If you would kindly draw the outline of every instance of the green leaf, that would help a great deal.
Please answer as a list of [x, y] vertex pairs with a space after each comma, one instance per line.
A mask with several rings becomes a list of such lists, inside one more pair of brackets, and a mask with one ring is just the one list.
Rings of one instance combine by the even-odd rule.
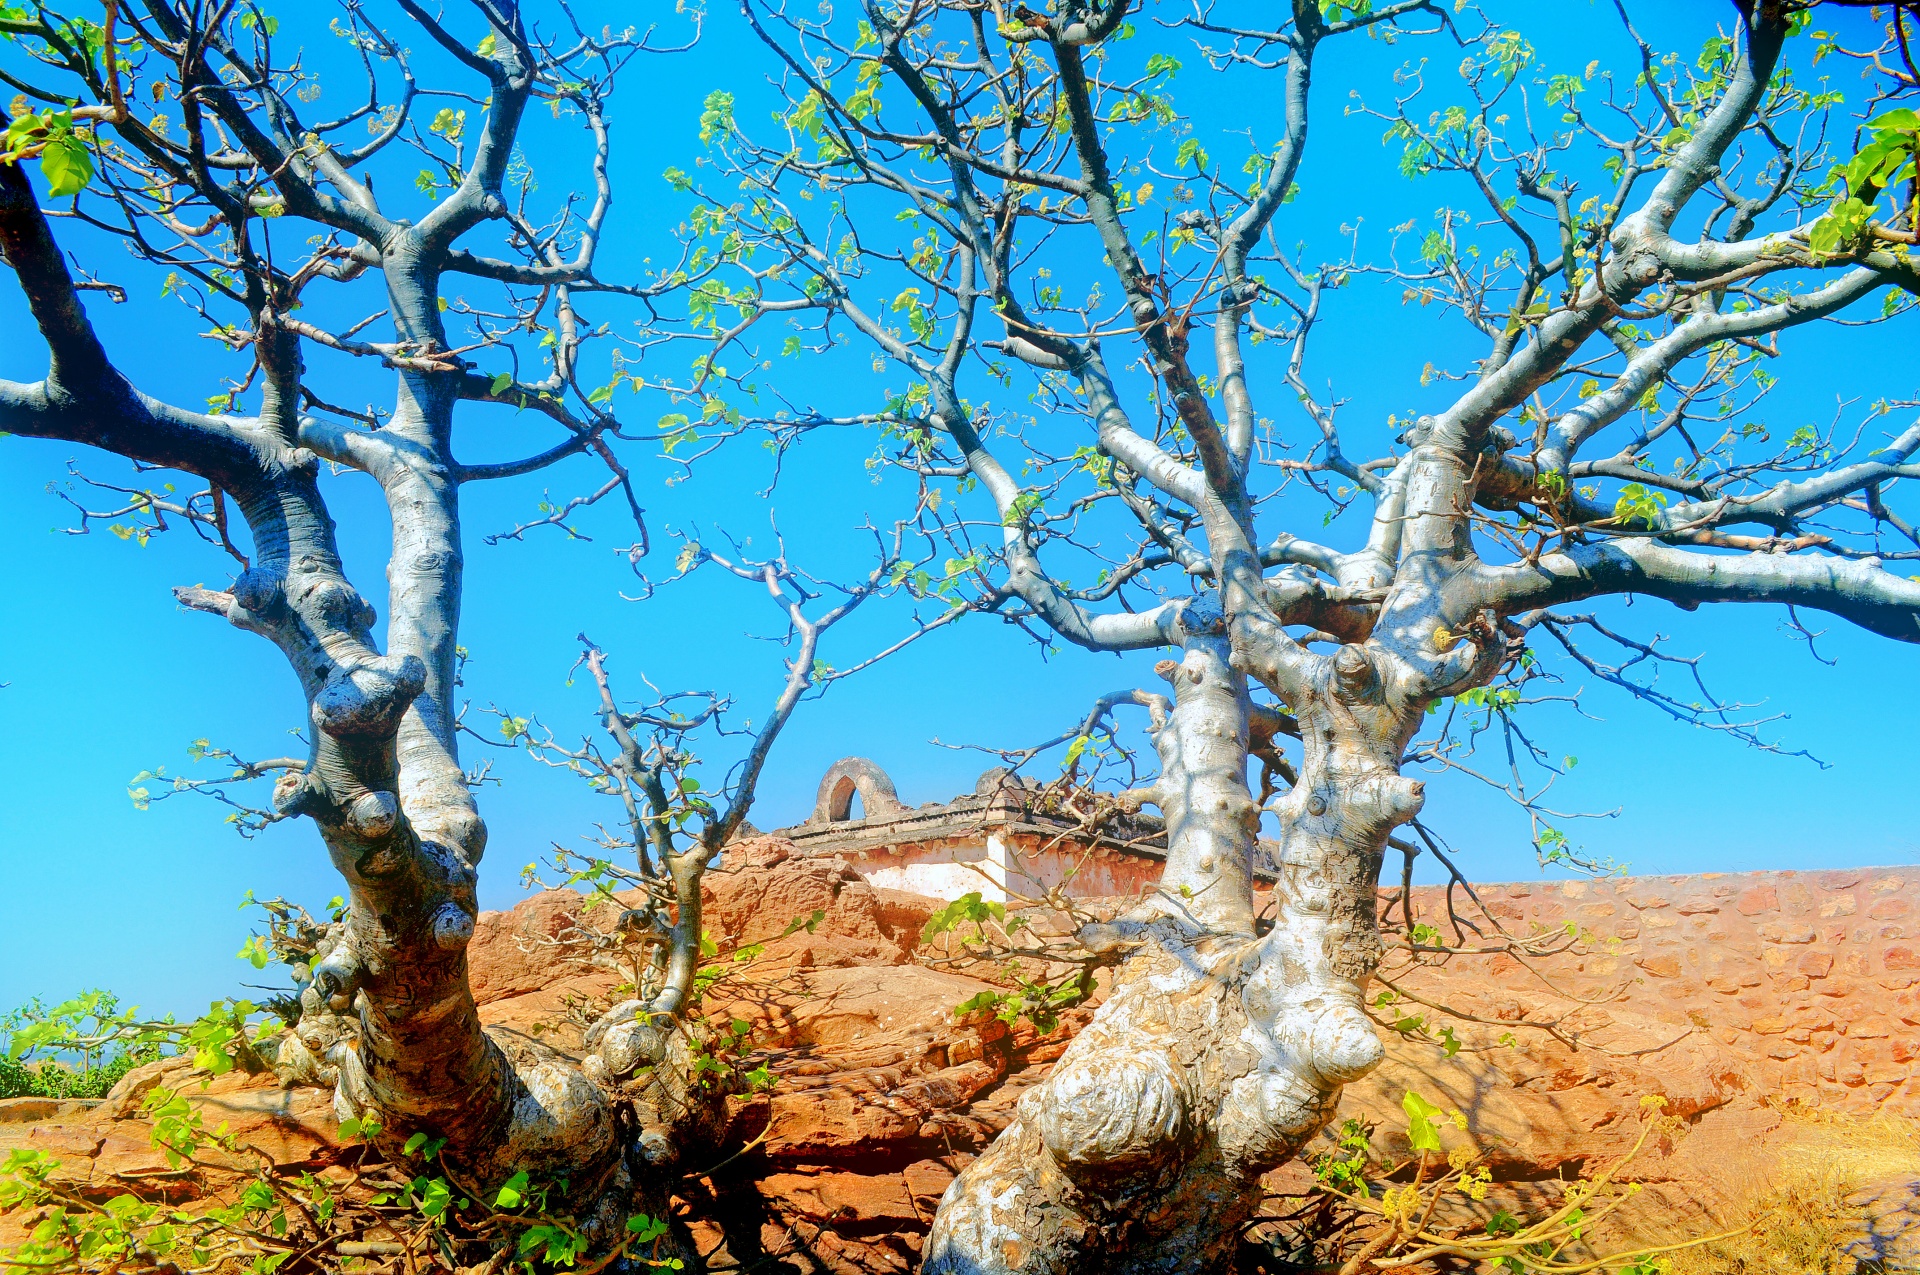
[[824, 124], [823, 101], [817, 92], [809, 91], [798, 106], [786, 116], [787, 122], [790, 126], [816, 140], [821, 137]]
[[1017, 494], [1002, 518], [1002, 525], [1006, 527], [1018, 527], [1024, 525], [1033, 514], [1042, 504], [1042, 496], [1038, 491], [1026, 490]]
[[980, 992], [955, 1006], [952, 1012], [956, 1017], [963, 1017], [976, 1011], [993, 1009], [1009, 998], [1008, 994], [989, 990]]
[[825, 915], [824, 909], [817, 909], [809, 917], [794, 917], [783, 931], [780, 937], [785, 938], [804, 928], [809, 933], [814, 933]]
[[1413, 1149], [1422, 1152], [1437, 1152], [1443, 1149], [1433, 1119], [1442, 1113], [1440, 1108], [1428, 1102], [1416, 1093], [1408, 1089], [1403, 1099], [1402, 1106], [1409, 1119], [1408, 1138]]
[[1809, 246], [1815, 253], [1831, 254], [1857, 239], [1864, 229], [1873, 212], [1873, 206], [1853, 195], [1838, 202], [1809, 229]]
[[506, 1209], [517, 1208], [523, 1201], [529, 1185], [529, 1175], [524, 1169], [512, 1175], [498, 1190], [494, 1202], [494, 1207]]
[[922, 942], [930, 941], [933, 937], [953, 929], [962, 922], [970, 921], [977, 926], [989, 920], [1005, 921], [1005, 904], [997, 901], [984, 901], [981, 892], [975, 891], [963, 895], [929, 918], [923, 927]]
[[272, 952], [266, 941], [261, 937], [256, 935], [249, 938], [236, 955], [240, 959], [249, 961], [256, 970], [264, 970], [272, 958]]
[[699, 123], [699, 139], [704, 144], [711, 144], [715, 138], [732, 130], [734, 97], [730, 92], [715, 90], [707, 95], [703, 104], [703, 110]]
[[47, 142], [40, 156], [42, 172], [48, 183], [50, 195], [54, 197], [74, 196], [87, 187], [94, 173], [92, 158], [85, 144], [69, 132], [63, 136], [57, 135]]
[[512, 373], [503, 371], [495, 375], [490, 381], [490, 393], [496, 396], [501, 395], [513, 382]]
[[1651, 490], [1641, 483], [1629, 483], [1624, 486], [1615, 507], [1613, 517], [1617, 521], [1629, 526], [1636, 521], [1643, 522], [1648, 530], [1654, 529], [1667, 502], [1666, 496], [1658, 491]]
[[416, 1195], [417, 1207], [421, 1214], [431, 1220], [439, 1220], [451, 1202], [451, 1190], [448, 1183], [442, 1178], [435, 1177], [426, 1181]]
[[523, 1234], [517, 1249], [522, 1255], [544, 1245], [543, 1260], [549, 1265], [573, 1265], [577, 1256], [587, 1248], [587, 1239], [561, 1225], [554, 1224], [534, 1226]]
[[34, 139], [47, 131], [51, 115], [45, 118], [29, 112], [22, 112], [13, 119], [6, 132], [4, 144], [7, 151], [18, 151], [33, 143]]

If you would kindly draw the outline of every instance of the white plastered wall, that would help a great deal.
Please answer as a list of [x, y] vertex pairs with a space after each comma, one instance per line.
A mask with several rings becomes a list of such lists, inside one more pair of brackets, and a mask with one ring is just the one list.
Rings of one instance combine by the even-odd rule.
[[944, 857], [895, 866], [877, 867], [862, 863], [861, 870], [869, 883], [877, 887], [896, 889], [951, 901], [969, 893], [978, 892], [984, 900], [1005, 903], [1007, 898], [1008, 851], [1000, 836], [989, 835], [983, 857], [961, 861]]

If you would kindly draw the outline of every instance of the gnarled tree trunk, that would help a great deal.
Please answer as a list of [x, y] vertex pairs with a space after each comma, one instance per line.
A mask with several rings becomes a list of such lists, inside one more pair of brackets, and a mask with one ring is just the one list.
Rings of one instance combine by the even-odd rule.
[[[328, 934], [305, 979], [300, 1024], [282, 1043], [278, 1064], [286, 1079], [333, 1086], [336, 1113], [380, 1128], [375, 1141], [394, 1158], [414, 1132], [441, 1139], [465, 1180], [487, 1187], [519, 1172], [570, 1187], [554, 1204], [580, 1214], [595, 1245], [611, 1245], [630, 1213], [667, 1214], [665, 1192], [683, 1128], [712, 1105], [688, 1083], [692, 1060], [668, 1013], [618, 1067], [583, 1068], [538, 1044], [485, 1031], [470, 988], [466, 951], [478, 914], [474, 883], [487, 832], [458, 761], [452, 700], [461, 584], [459, 469], [451, 453], [452, 414], [465, 373], [455, 367], [402, 368], [398, 410], [381, 432], [343, 431], [301, 416], [301, 338], [265, 285], [250, 295], [263, 406], [255, 418], [177, 410], [138, 393], [113, 365], [95, 333], [21, 165], [0, 163], [0, 253], [19, 279], [51, 354], [48, 375], [35, 386], [0, 382], [0, 426], [23, 435], [86, 442], [142, 463], [194, 473], [234, 499], [251, 533], [252, 559], [227, 589], [177, 588], [179, 602], [275, 642], [299, 679], [309, 712], [310, 758], [276, 785], [273, 802], [281, 814], [311, 818], [348, 889], [350, 912]], [[375, 641], [376, 611], [347, 579], [318, 479], [321, 457], [364, 470], [382, 485], [394, 523], [386, 652]], [[445, 345], [431, 287], [439, 259], [404, 222], [382, 246], [398, 326], [428, 364]], [[697, 894], [701, 853], [675, 883]], [[663, 1064], [637, 1079], [628, 1079], [641, 1063]]]
[[1383, 1051], [1360, 1005], [1381, 949], [1375, 929], [1374, 886], [1387, 833], [1419, 810], [1421, 786], [1398, 775], [1398, 757], [1421, 713], [1396, 686], [1389, 656], [1365, 646], [1344, 646], [1334, 659], [1312, 658], [1310, 676], [1292, 697], [1305, 752], [1299, 782], [1276, 805], [1282, 823], [1274, 929], [1256, 938], [1251, 888], [1259, 812], [1247, 785], [1249, 696], [1216, 600], [1207, 596], [1186, 607], [1183, 658], [1167, 669], [1176, 702], [1155, 740], [1163, 768], [1152, 795], [1167, 819], [1168, 864], [1159, 895], [1117, 922], [1082, 933], [1091, 945], [1131, 949], [1103, 1006], [1042, 1084], [1023, 1097], [1015, 1123], [950, 1186], [926, 1249], [928, 1274], [1207, 1271], [1230, 1265], [1242, 1224], [1259, 1204], [1261, 1175], [1292, 1157], [1331, 1117], [1342, 1085], [1373, 1068]]

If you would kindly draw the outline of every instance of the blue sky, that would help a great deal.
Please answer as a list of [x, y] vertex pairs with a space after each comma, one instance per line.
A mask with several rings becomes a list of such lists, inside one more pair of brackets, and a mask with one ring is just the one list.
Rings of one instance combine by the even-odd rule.
[[[235, 907], [245, 890], [319, 904], [339, 889], [316, 835], [304, 824], [279, 825], [250, 843], [225, 830], [213, 804], [184, 797], [137, 812], [126, 791], [139, 770], [193, 773], [187, 745], [201, 737], [255, 756], [301, 750], [287, 734], [304, 716], [291, 674], [261, 640], [173, 605], [170, 585], [225, 580], [225, 562], [184, 530], [135, 546], [104, 533], [70, 537], [66, 508], [45, 489], [76, 459], [92, 476], [120, 482], [127, 466], [64, 444], [0, 438], [0, 585], [10, 603], [0, 633], [0, 811], [0, 1007], [102, 985], [153, 1011], [192, 1011], [253, 973], [233, 958], [251, 924]], [[1649, 873], [1912, 863], [1920, 843], [1900, 793], [1910, 790], [1912, 687], [1920, 654], [1828, 622], [1816, 662], [1771, 609], [1734, 608], [1691, 614], [1645, 600], [1611, 613], [1638, 634], [1669, 633], [1676, 652], [1704, 653], [1715, 689], [1786, 715], [1771, 733], [1830, 764], [1762, 753], [1657, 716], [1604, 685], [1584, 691], [1585, 718], [1564, 711], [1539, 722], [1547, 747], [1582, 759], [1555, 804], [1619, 815], [1568, 827], [1576, 842]], [[583, 630], [611, 651], [615, 677], [727, 691], [756, 719], [779, 683], [778, 616], [744, 583], [704, 577], [636, 603], [616, 518], [587, 514], [588, 543], [547, 536], [487, 547], [479, 537], [527, 518], [545, 490], [567, 495], [596, 480], [587, 465], [467, 492], [468, 583], [463, 630], [472, 702], [539, 716], [565, 737], [592, 728], [590, 687], [566, 681]], [[879, 760], [911, 803], [964, 792], [991, 759], [930, 741], [1016, 746], [1058, 733], [1100, 692], [1149, 682], [1154, 656], [1043, 655], [1018, 632], [988, 619], [935, 636], [801, 709], [776, 751], [751, 818], [765, 829], [804, 819], [826, 764], [852, 752]], [[889, 514], [888, 492], [862, 476], [872, 439], [843, 435], [810, 442], [771, 501], [760, 500], [767, 462], [752, 445], [731, 448], [683, 484], [635, 455], [654, 528], [722, 527], [766, 545], [774, 520], [799, 559], [843, 566], [860, 560], [859, 520]], [[733, 87], [750, 103], [764, 55], [747, 41], [730, 6], [718, 6], [696, 52], [654, 61], [630, 81], [615, 112], [616, 233], [601, 260], [605, 277], [630, 276], [667, 248], [663, 167], [692, 164], [700, 101], [710, 87]], [[1291, 218], [1322, 239], [1356, 216], [1379, 228], [1432, 211], [1436, 193], [1400, 180], [1373, 124], [1339, 115], [1347, 78], [1379, 93], [1399, 53], [1361, 44], [1322, 61], [1315, 135]], [[88, 304], [120, 366], [147, 392], [190, 404], [214, 392], [220, 371], [184, 310], [158, 299], [158, 277], [111, 242], [61, 229], [84, 263], [132, 290], [128, 305]], [[1359, 341], [1322, 343], [1312, 370], [1350, 398], [1348, 418], [1374, 421], [1421, 401], [1420, 364], [1462, 357], [1457, 330], [1382, 291], [1340, 294], [1342, 331], [1393, 333], [1387, 360]], [[509, 906], [520, 894], [518, 871], [554, 841], [572, 844], [615, 811], [572, 779], [502, 749], [481, 800], [493, 834], [480, 890], [485, 906]], [[1786, 427], [1830, 419], [1838, 397], [1914, 396], [1910, 373], [1861, 358], [1859, 335], [1827, 329], [1791, 334], [1768, 419]], [[1463, 782], [1432, 784], [1427, 812], [1480, 880], [1537, 875], [1523, 823], [1502, 800]], [[1623, 63], [1627, 51], [1601, 5], [1509, 6], [1548, 64]], [[371, 481], [344, 475], [329, 490], [352, 576], [378, 605], [389, 527]], [[824, 363], [785, 373], [792, 395], [831, 411], [873, 407], [880, 383]], [[10, 277], [0, 278], [0, 377], [35, 379], [45, 361]], [[1690, 55], [1725, 5], [1640, 6], [1650, 38]], [[315, 353], [315, 382], [337, 401], [389, 400], [391, 374]], [[537, 425], [469, 408], [465, 454], [479, 460], [520, 450]], [[902, 616], [882, 610], [836, 633], [827, 658], [843, 666], [897, 634]], [[1205, 99], [1210, 84], [1192, 72], [1182, 91]], [[1876, 340], [1914, 339], [1907, 321]]]

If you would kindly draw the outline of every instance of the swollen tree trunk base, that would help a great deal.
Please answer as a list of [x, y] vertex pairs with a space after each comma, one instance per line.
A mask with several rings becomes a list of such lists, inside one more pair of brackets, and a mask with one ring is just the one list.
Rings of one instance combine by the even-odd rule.
[[1280, 822], [1273, 930], [1254, 938], [1249, 877], [1256, 809], [1245, 787], [1249, 701], [1211, 598], [1187, 606], [1185, 658], [1160, 666], [1176, 692], [1174, 710], [1154, 737], [1163, 767], [1153, 795], [1168, 820], [1168, 862], [1159, 894], [1116, 923], [1081, 931], [1091, 947], [1133, 946], [1109, 998], [1043, 1084], [1021, 1099], [1017, 1121], [953, 1183], [943, 1198], [927, 1247], [926, 1275], [1066, 1275], [1070, 1272], [1207, 1272], [1231, 1270], [1243, 1225], [1259, 1205], [1261, 1175], [1287, 1161], [1332, 1118], [1342, 1086], [1369, 1073], [1385, 1053], [1362, 1005], [1380, 950], [1373, 904], [1381, 850], [1391, 829], [1419, 811], [1423, 788], [1397, 771], [1426, 684], [1386, 652], [1351, 644], [1331, 658], [1307, 656], [1288, 691], [1303, 743], [1297, 783], [1271, 807]]
[[[605, 1254], [633, 1239], [629, 1221], [637, 1216], [669, 1220], [670, 1230], [645, 1249], [650, 1259], [680, 1258], [686, 1271], [697, 1271], [696, 1246], [672, 1218], [671, 1190], [684, 1174], [717, 1159], [726, 1129], [726, 1086], [697, 1080], [696, 1043], [680, 1023], [651, 1024], [620, 1006], [589, 1030], [586, 1056], [577, 1059], [507, 1028], [484, 1028], [479, 1032], [490, 1091], [503, 1096], [504, 1120], [493, 1137], [445, 1165], [459, 1187], [490, 1199], [497, 1184], [523, 1171], [551, 1214], [567, 1216], [589, 1245], [589, 1254]], [[331, 1088], [337, 1121], [377, 1119], [384, 1127], [378, 1141], [397, 1162], [406, 1162], [402, 1136], [391, 1125], [437, 1136], [431, 1122], [381, 1100], [361, 1055], [367, 1046], [365, 995], [356, 996], [358, 1014], [338, 1012], [309, 985], [299, 1025], [282, 1041], [274, 1065], [283, 1083]], [[338, 944], [345, 924], [336, 924], [316, 955], [322, 959]]]
[[1259, 1016], [1269, 987], [1289, 979], [1287, 952], [1270, 939], [1195, 937], [1167, 919], [1145, 927], [1112, 995], [1042, 1084], [1022, 1099], [1015, 1123], [947, 1189], [928, 1242], [924, 1275], [1067, 1275], [1071, 1272], [1202, 1272], [1229, 1268], [1242, 1225], [1260, 1204], [1260, 1175], [1286, 1161], [1331, 1118], [1343, 1082], [1370, 1070], [1380, 1051], [1370, 1034], [1372, 1054], [1343, 1047], [1315, 1056], [1317, 1036]]

